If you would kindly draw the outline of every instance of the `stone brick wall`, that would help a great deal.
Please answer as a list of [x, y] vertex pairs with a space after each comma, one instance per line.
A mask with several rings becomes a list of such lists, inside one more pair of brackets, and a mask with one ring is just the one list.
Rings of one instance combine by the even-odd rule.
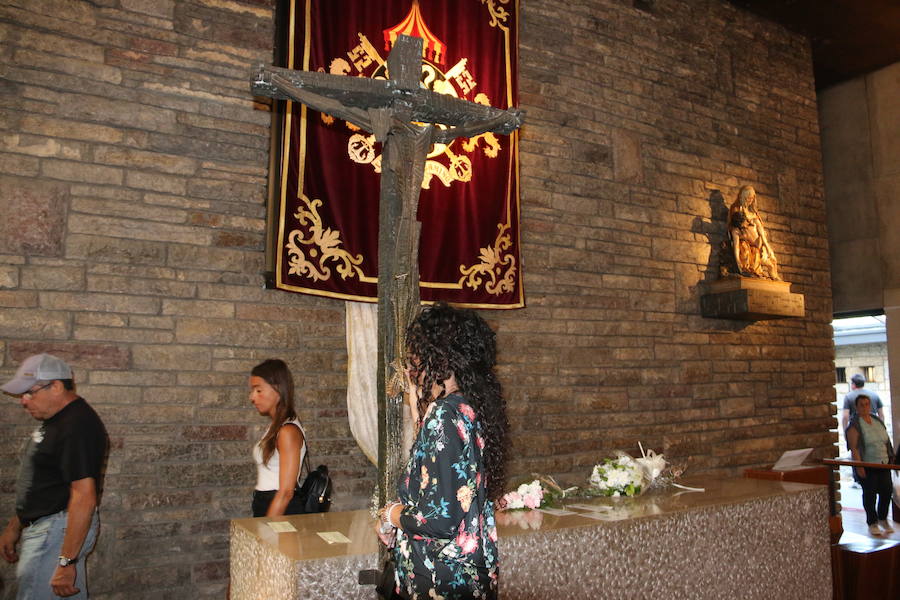
[[[246, 401], [245, 376], [256, 361], [276, 354], [292, 364], [301, 392], [303, 414], [315, 452], [336, 471], [337, 508], [365, 507], [375, 477], [349, 433], [344, 402], [346, 357], [341, 303], [262, 289], [264, 212], [269, 117], [247, 94], [252, 64], [271, 60], [272, 0], [12, 0], [0, 6], [0, 375], [7, 377], [22, 358], [41, 349], [56, 352], [74, 364], [80, 392], [102, 413], [112, 437], [100, 541], [91, 562], [94, 598], [221, 598], [227, 585], [227, 519], [247, 514], [253, 473], [248, 450], [263, 423]], [[589, 0], [579, 3], [526, 0], [521, 23], [521, 103], [529, 119], [522, 133], [522, 237], [527, 309], [487, 314], [499, 333], [501, 374], [509, 401], [515, 447], [512, 474], [541, 470], [577, 483], [609, 449], [634, 449], [638, 440], [687, 464], [691, 474], [735, 475], [745, 466], [770, 463], [785, 449], [813, 445], [821, 455], [833, 453], [831, 300], [815, 99], [808, 47], [804, 40], [716, 0], [658, 0], [649, 13], [624, 0]], [[748, 324], [699, 317], [699, 283], [714, 276], [726, 207], [745, 183], [753, 183], [784, 275], [806, 299], [807, 318]], [[18, 453], [33, 423], [14, 402], [0, 403], [0, 514], [10, 514]], [[0, 567], [3, 598], [12, 594], [12, 568]]]
[[[662, 1], [650, 12], [633, 9], [630, 2], [590, 2], [561, 9], [553, 2], [528, 2], [525, 8], [521, 54], [521, 100], [528, 113], [522, 146], [524, 271], [529, 308], [522, 313], [496, 315], [517, 436], [517, 468], [583, 475], [599, 454], [614, 447], [632, 448], [637, 440], [674, 456], [689, 458], [689, 471], [737, 474], [743, 465], [770, 463], [785, 449], [810, 445], [829, 453], [834, 421], [829, 406], [833, 393], [830, 285], [815, 98], [806, 41], [718, 2]], [[715, 276], [725, 213], [740, 184], [756, 186], [761, 210], [785, 278], [806, 298], [807, 318], [747, 324], [699, 317], [699, 283]]]

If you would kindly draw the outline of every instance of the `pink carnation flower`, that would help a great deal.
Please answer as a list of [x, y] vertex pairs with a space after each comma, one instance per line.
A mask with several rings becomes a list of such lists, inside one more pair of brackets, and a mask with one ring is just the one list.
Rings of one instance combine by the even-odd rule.
[[511, 510], [525, 507], [523, 497], [515, 491], [507, 493], [503, 497], [501, 503], [504, 509], [509, 509]]
[[523, 500], [526, 507], [532, 509], [539, 508], [542, 500], [542, 492], [530, 492], [523, 497]]

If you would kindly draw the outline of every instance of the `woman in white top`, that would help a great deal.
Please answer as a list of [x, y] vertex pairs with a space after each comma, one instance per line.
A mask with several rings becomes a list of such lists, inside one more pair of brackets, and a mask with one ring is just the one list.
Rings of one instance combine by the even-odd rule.
[[294, 408], [294, 385], [292, 376], [286, 364], [280, 359], [268, 359], [252, 369], [249, 381], [249, 399], [260, 415], [271, 418], [271, 422], [264, 436], [254, 447], [253, 453], [257, 468], [257, 482], [253, 497], [252, 509], [254, 517], [298, 514], [303, 512], [295, 492], [299, 486], [298, 478], [306, 446], [303, 430]]

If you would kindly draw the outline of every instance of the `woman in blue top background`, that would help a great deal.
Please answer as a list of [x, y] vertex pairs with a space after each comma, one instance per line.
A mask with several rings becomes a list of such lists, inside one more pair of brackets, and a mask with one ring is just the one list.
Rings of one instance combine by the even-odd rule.
[[498, 597], [498, 568], [497, 537], [493, 502], [503, 495], [508, 444], [508, 422], [500, 385], [494, 373], [496, 347], [494, 331], [475, 313], [439, 303], [422, 311], [408, 329], [407, 401], [419, 427], [405, 471], [398, 482], [398, 499], [381, 509], [381, 541], [394, 544], [393, 551], [396, 564], [396, 591], [401, 597], [459, 599]]
[[[892, 451], [885, 425], [877, 416], [871, 414], [871, 400], [866, 394], [859, 394], [856, 399], [856, 412], [847, 430], [847, 443], [851, 451], [853, 460], [878, 464], [888, 464], [892, 462]], [[870, 534], [874, 536], [881, 536], [894, 531], [887, 519], [893, 489], [890, 470], [858, 466], [855, 467], [857, 478], [863, 490], [863, 502]]]

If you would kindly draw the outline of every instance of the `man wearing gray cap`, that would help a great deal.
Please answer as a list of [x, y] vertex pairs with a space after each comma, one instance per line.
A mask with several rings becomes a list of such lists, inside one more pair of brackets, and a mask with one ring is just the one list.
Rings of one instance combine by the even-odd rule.
[[[61, 597], [88, 598], [84, 559], [93, 547], [99, 525], [97, 513], [98, 490], [108, 439], [104, 425], [94, 410], [75, 391], [71, 368], [63, 360], [48, 354], [40, 354], [26, 358], [12, 380], [0, 387], [3, 392], [18, 397], [24, 409], [41, 424], [32, 434], [26, 445], [17, 482], [16, 512], [0, 536], [0, 553], [7, 562], [17, 562], [18, 598], [39, 599]], [[17, 554], [16, 548], [21, 538], [22, 544]]]

